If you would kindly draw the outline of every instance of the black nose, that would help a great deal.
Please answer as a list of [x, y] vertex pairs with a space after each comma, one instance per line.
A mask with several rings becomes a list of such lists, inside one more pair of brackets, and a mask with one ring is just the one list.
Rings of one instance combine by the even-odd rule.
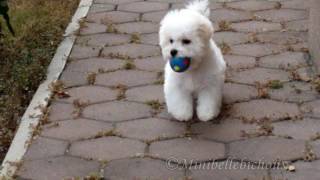
[[171, 56], [173, 57], [177, 55], [178, 51], [176, 49], [172, 49], [170, 52]]

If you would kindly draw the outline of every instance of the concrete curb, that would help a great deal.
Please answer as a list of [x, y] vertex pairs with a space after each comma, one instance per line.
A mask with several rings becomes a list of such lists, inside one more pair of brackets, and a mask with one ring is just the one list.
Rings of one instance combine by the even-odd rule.
[[35, 128], [31, 127], [37, 127], [39, 123], [42, 114], [41, 110], [39, 106], [46, 107], [48, 104], [48, 100], [52, 94], [48, 87], [50, 83], [58, 79], [65, 66], [68, 57], [71, 51], [76, 38], [76, 33], [80, 26], [79, 21], [86, 16], [94, 0], [81, 0], [79, 5], [73, 17], [71, 22], [65, 31], [64, 37], [65, 37], [58, 47], [56, 52], [48, 68], [47, 73], [47, 79], [39, 86], [28, 107], [21, 119], [21, 122], [14, 138], [9, 149], [1, 166], [0, 179], [10, 179], [15, 173], [28, 147], [28, 142], [30, 142]]

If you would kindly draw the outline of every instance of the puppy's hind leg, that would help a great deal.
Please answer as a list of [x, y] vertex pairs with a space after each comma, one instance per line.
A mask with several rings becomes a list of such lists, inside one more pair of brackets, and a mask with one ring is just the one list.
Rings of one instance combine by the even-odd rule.
[[198, 93], [197, 110], [197, 114], [198, 118], [202, 121], [208, 121], [218, 116], [219, 115], [222, 101], [222, 95], [221, 88], [219, 87], [208, 87], [204, 89], [203, 89]]
[[165, 87], [165, 96], [167, 108], [168, 108], [168, 112], [173, 115], [174, 118], [180, 121], [185, 121], [190, 120], [193, 116], [193, 102], [191, 93], [177, 87]]

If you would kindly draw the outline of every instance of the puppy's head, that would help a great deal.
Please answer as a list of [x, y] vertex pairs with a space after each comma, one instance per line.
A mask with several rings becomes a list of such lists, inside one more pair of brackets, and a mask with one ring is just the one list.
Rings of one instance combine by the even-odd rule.
[[210, 44], [210, 40], [213, 34], [213, 28], [211, 23], [209, 19], [201, 14], [192, 10], [186, 9], [180, 10], [175, 10], [168, 13], [163, 19], [161, 23], [159, 34], [159, 43], [161, 47], [163, 57], [166, 61], [175, 56], [182, 57], [188, 57], [192, 59], [189, 69], [196, 69], [199, 65], [206, 55], [209, 49]]

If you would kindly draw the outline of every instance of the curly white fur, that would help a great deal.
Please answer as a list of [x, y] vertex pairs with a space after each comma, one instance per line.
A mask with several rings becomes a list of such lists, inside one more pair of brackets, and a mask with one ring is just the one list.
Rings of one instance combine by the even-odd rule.
[[[177, 120], [186, 121], [193, 117], [193, 99], [197, 98], [197, 105], [196, 109], [198, 117], [201, 121], [208, 121], [219, 115], [221, 107], [223, 82], [224, 84], [226, 65], [220, 50], [212, 39], [213, 31], [212, 24], [208, 18], [209, 16], [208, 0], [196, 0], [187, 5], [185, 9], [171, 11], [162, 19], [159, 34], [159, 42], [161, 47], [164, 60], [167, 61], [165, 68], [165, 82], [164, 86], [165, 98], [168, 110]], [[182, 73], [175, 72], [170, 68], [169, 60], [172, 56], [172, 49], [177, 50], [177, 56], [188, 57], [192, 58], [191, 64], [188, 70]], [[191, 41], [188, 43], [185, 41]]]

